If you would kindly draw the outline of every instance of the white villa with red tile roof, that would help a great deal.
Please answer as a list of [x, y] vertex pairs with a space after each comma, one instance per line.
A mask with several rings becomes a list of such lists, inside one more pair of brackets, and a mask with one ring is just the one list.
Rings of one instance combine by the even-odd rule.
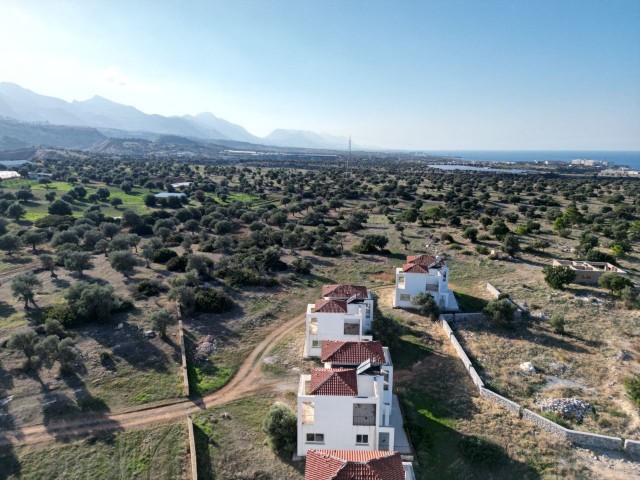
[[393, 382], [393, 367], [388, 347], [383, 347], [379, 341], [346, 341], [327, 340], [322, 341], [321, 354], [320, 358], [326, 368], [356, 368], [367, 362], [384, 376], [383, 401], [384, 405], [392, 406], [393, 400], [392, 396]]
[[358, 368], [316, 368], [309, 374], [301, 376], [298, 392], [297, 413], [298, 418], [297, 433], [297, 455], [302, 457], [306, 455], [308, 449], [319, 448], [366, 451], [394, 449], [394, 427], [390, 425], [391, 405], [385, 405], [384, 400], [385, 375], [378, 368], [365, 364]]
[[396, 280], [395, 293], [393, 301], [393, 307], [413, 308], [413, 298], [422, 293], [428, 293], [433, 296], [441, 310], [448, 311], [458, 311], [459, 308], [453, 292], [449, 290], [448, 281], [448, 265], [440, 256], [421, 255], [407, 256], [407, 263], [396, 269]]
[[309, 450], [308, 452], [305, 470], [305, 480], [416, 480], [411, 463], [403, 462], [398, 452], [380, 451], [374, 451], [314, 450]]
[[371, 331], [373, 316], [373, 299], [366, 287], [351, 285], [324, 285], [322, 291], [323, 298], [318, 300], [313, 304], [308, 304], [306, 316], [306, 337], [304, 351], [304, 357], [319, 357], [321, 353], [321, 341], [326, 340], [372, 340]]

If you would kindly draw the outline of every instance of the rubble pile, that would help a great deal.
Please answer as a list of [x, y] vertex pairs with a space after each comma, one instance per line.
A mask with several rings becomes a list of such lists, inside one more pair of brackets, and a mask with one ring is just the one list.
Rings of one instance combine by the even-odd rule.
[[589, 403], [574, 397], [570, 398], [566, 398], [544, 399], [538, 402], [539, 409], [544, 412], [554, 413], [565, 419], [573, 419], [581, 422], [584, 418], [586, 414], [593, 410], [593, 408]]

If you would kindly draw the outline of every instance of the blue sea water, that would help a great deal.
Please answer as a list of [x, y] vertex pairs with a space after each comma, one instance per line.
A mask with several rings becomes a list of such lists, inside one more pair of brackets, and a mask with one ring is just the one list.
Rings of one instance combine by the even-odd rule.
[[479, 151], [463, 150], [457, 151], [454, 150], [450, 151], [431, 151], [425, 152], [430, 154], [454, 157], [467, 161], [517, 162], [526, 162], [550, 160], [553, 161], [564, 161], [569, 162], [574, 159], [582, 159], [605, 160], [617, 166], [621, 166], [625, 165], [636, 170], [640, 170], [640, 151]]

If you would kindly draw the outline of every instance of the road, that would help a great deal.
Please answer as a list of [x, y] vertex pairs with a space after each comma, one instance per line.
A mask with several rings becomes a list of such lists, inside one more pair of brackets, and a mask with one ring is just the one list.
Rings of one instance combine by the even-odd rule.
[[247, 397], [273, 389], [282, 384], [281, 380], [271, 382], [261, 378], [260, 374], [263, 357], [300, 322], [304, 322], [304, 316], [298, 316], [279, 326], [267, 335], [252, 351], [231, 381], [224, 388], [200, 398], [179, 400], [163, 405], [148, 407], [141, 406], [139, 409], [107, 415], [89, 415], [77, 416], [69, 420], [28, 426], [16, 430], [1, 432], [0, 437], [0, 446], [33, 444], [58, 440], [68, 440], [95, 434], [124, 430], [177, 421], [185, 418], [188, 413], [219, 405], [241, 398]]

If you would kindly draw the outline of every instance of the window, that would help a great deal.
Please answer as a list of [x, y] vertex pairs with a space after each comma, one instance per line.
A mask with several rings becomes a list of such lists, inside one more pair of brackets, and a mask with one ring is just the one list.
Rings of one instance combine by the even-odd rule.
[[312, 433], [307, 433], [306, 436], [306, 443], [324, 443], [324, 434]]
[[411, 295], [409, 294], [401, 294], [400, 296], [400, 300], [403, 301], [410, 301], [411, 299]]
[[312, 339], [312, 340], [311, 344], [312, 348], [321, 348], [321, 344], [319, 340], [317, 339]]
[[398, 277], [398, 288], [405, 288], [405, 276], [402, 275]]
[[368, 439], [368, 435], [364, 434], [359, 434], [357, 435], [356, 436], [356, 444], [363, 445], [368, 445], [369, 443]]
[[344, 335], [359, 335], [360, 333], [360, 325], [359, 323], [355, 323], [345, 322], [344, 325], [344, 329], [343, 331]]
[[366, 306], [366, 318], [371, 318], [371, 305], [367, 303]]

